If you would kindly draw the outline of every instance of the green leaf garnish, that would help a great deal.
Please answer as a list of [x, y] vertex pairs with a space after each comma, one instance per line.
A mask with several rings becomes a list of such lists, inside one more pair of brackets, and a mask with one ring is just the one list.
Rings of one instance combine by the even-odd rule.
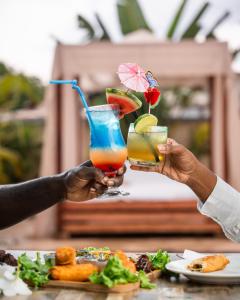
[[39, 287], [43, 285], [49, 281], [49, 270], [52, 266], [51, 262], [50, 261], [46, 261], [42, 263], [39, 252], [37, 252], [36, 256], [36, 260], [33, 260], [26, 255], [26, 253], [23, 254], [18, 257], [18, 276], [23, 280], [29, 283], [35, 287]]
[[165, 267], [168, 262], [170, 262], [170, 257], [168, 253], [166, 251], [158, 250], [156, 254], [147, 254], [149, 259], [151, 262], [154, 268], [154, 269], [159, 270], [165, 271], [166, 270]]

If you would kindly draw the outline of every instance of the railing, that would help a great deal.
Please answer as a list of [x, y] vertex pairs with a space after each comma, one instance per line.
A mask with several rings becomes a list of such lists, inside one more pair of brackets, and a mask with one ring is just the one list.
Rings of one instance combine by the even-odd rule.
[[46, 111], [44, 107], [38, 107], [40, 108], [32, 109], [23, 109], [11, 112], [8, 112], [0, 113], [0, 123], [6, 122], [17, 121], [41, 121], [45, 119], [46, 117]]

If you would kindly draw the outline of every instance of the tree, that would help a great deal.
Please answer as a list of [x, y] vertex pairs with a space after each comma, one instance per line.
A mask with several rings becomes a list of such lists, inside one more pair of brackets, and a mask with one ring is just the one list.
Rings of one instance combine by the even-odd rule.
[[[148, 23], [145, 18], [140, 5], [139, 6], [138, 0], [121, 0], [123, 1], [118, 1], [117, 6], [118, 19], [120, 28], [123, 35], [142, 29], [148, 30], [149, 32], [153, 32], [153, 31]], [[96, 28], [87, 19], [80, 15], [77, 16], [79, 28], [80, 28], [86, 31], [86, 40], [90, 41], [95, 40], [111, 40], [111, 38], [106, 27], [98, 14], [95, 14], [96, 22]], [[193, 18], [181, 37], [181, 39], [192, 39], [196, 37], [201, 28], [200, 23], [201, 19], [210, 7], [210, 2], [205, 2]], [[189, 1], [190, 0], [182, 0], [179, 5], [174, 16], [166, 33], [166, 39], [172, 40], [176, 32], [177, 27], [182, 16], [185, 8]], [[214, 32], [216, 28], [226, 20], [230, 15], [230, 14], [227, 10], [223, 15], [218, 18], [212, 28], [211, 27], [206, 35], [206, 38], [215, 38]]]
[[37, 106], [41, 101], [43, 97], [43, 93], [44, 89], [42, 84], [41, 84], [40, 80], [34, 77], [29, 77], [21, 73], [16, 73], [2, 63], [0, 63], [0, 112], [7, 111], [15, 110], [23, 108], [33, 108]]
[[[42, 124], [36, 123], [29, 123], [17, 121], [17, 122], [0, 123], [0, 184], [4, 184], [8, 183], [17, 182], [33, 178], [37, 176], [40, 159], [42, 129], [43, 131]], [[34, 108], [42, 101], [44, 88], [40, 81], [34, 77], [29, 77], [23, 74], [14, 72], [14, 71], [3, 63], [0, 63], [0, 113], [25, 108]]]

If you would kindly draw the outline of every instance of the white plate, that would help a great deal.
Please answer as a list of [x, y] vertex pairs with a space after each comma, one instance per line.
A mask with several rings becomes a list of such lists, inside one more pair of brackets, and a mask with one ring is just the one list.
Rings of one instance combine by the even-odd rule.
[[239, 284], [240, 282], [240, 254], [230, 254], [225, 256], [230, 260], [230, 263], [226, 266], [224, 270], [214, 272], [206, 273], [194, 272], [187, 269], [187, 266], [192, 260], [183, 259], [175, 261], [173, 261], [167, 264], [166, 267], [168, 270], [178, 274], [182, 274], [191, 280], [203, 283], [212, 284]]

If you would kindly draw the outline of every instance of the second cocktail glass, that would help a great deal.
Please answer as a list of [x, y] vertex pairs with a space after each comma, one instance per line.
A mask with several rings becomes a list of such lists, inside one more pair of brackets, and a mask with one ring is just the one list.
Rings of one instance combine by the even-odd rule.
[[136, 133], [134, 129], [134, 124], [132, 123], [129, 128], [127, 143], [128, 151], [128, 157], [129, 161], [132, 165], [143, 166], [152, 166], [157, 165], [165, 158], [157, 151], [157, 146], [160, 144], [166, 144], [168, 135], [168, 128], [165, 126], [149, 126], [144, 133]]
[[[89, 107], [89, 112], [91, 116], [92, 122], [90, 125], [90, 158], [94, 166], [102, 170], [106, 176], [111, 177], [115, 177], [117, 173], [118, 169], [122, 167], [127, 158], [127, 150], [121, 131], [118, 116], [119, 111], [118, 109], [118, 105], [101, 105], [99, 106], [95, 106]], [[128, 193], [121, 192], [115, 188], [109, 188], [106, 192], [102, 197], [109, 197], [119, 195], [127, 195]]]

